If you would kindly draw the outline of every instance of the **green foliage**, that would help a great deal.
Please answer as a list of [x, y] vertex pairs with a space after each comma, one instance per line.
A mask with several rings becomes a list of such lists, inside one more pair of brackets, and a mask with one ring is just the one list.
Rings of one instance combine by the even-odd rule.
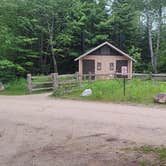
[[112, 25], [112, 32], [114, 39], [114, 40], [118, 46], [122, 49], [126, 51], [130, 48], [133, 42], [136, 43], [135, 38], [138, 32], [137, 31], [138, 24], [137, 23], [139, 18], [137, 15], [137, 11], [136, 6], [133, 0], [115, 0], [113, 1], [112, 10], [112, 18], [113, 16]]
[[[133, 79], [135, 80], [129, 80], [127, 81], [126, 90], [126, 96], [123, 95], [123, 80], [114, 80], [100, 81], [96, 81], [92, 84], [86, 83], [83, 84], [80, 89], [76, 88], [77, 89], [73, 92], [65, 94], [63, 93], [58, 93], [58, 96], [60, 96], [68, 98], [78, 99], [93, 100], [103, 101], [116, 102], [127, 102], [146, 103], [153, 103], [153, 97], [160, 92], [166, 92], [166, 83], [164, 82], [154, 81], [150, 80], [144, 81], [137, 79]], [[93, 92], [93, 95], [88, 97], [79, 97], [83, 90], [90, 88], [91, 88]], [[56, 96], [56, 92], [54, 95]]]
[[134, 66], [133, 70], [139, 72], [141, 72], [142, 65], [141, 60], [141, 55], [140, 51], [141, 53], [140, 49], [133, 46], [132, 46], [130, 50], [129, 51], [129, 55], [135, 59], [136, 61], [136, 63], [134, 63], [134, 64], [133, 68]]
[[0, 95], [23, 95], [27, 94], [27, 83], [25, 79], [17, 79], [19, 80], [15, 80], [10, 82], [6, 84], [5, 85], [5, 90], [1, 92], [0, 91]]
[[165, 68], [166, 64], [166, 48], [165, 50], [166, 46], [166, 41], [165, 43], [166, 35], [166, 26], [164, 29], [163, 27], [162, 35], [161, 46], [160, 47], [158, 61], [158, 68], [160, 72], [165, 73], [166, 73], [166, 66]]
[[[8, 82], [4, 84], [5, 88], [5, 90], [0, 92], [0, 95], [28, 95], [29, 93], [27, 87], [27, 80], [23, 78], [18, 78], [20, 79], [16, 79], [12, 81]], [[41, 82], [50, 81], [50, 79], [47, 79], [41, 76], [40, 75], [37, 79], [36, 77], [36, 81], [35, 79], [34, 82]], [[38, 91], [34, 91], [32, 94], [48, 93], [50, 91], [46, 90], [42, 90]], [[43, 84], [39, 85], [39, 86], [43, 87]]]
[[[105, 41], [109, 41], [116, 46], [129, 53], [137, 59], [137, 63], [134, 68], [136, 72], [151, 71], [151, 66], [149, 52], [147, 27], [145, 17], [145, 9], [152, 13], [154, 25], [152, 33], [153, 35], [154, 49], [156, 45], [158, 30], [159, 11], [160, 7], [164, 12], [166, 4], [164, 0], [157, 1], [157, 0], [148, 1], [148, 6], [147, 1], [137, 0], [116, 0], [112, 1], [108, 0], [41, 0], [25, 0], [21, 1], [15, 0], [0, 0], [0, 59], [4, 59], [9, 61], [14, 64], [17, 64], [24, 69], [25, 73], [42, 74], [47, 74], [54, 71], [55, 61], [58, 63], [58, 73], [72, 73], [78, 70], [76, 64], [73, 60], [81, 54], [93, 47]], [[166, 62], [165, 57], [165, 53], [166, 25], [163, 16], [162, 21], [160, 40], [160, 47], [157, 59], [159, 72], [166, 72], [165, 67]], [[14, 78], [17, 73], [16, 71], [13, 75]]]
[[141, 161], [141, 166], [146, 166], [146, 162], [145, 161]]
[[60, 97], [64, 95], [65, 95], [65, 91], [64, 88], [59, 88], [54, 91], [54, 95], [52, 95], [56, 97]]
[[137, 151], [145, 153], [145, 154], [154, 153], [159, 156], [160, 161], [163, 163], [166, 161], [166, 148], [164, 147], [154, 147], [147, 145], [145, 145], [140, 148], [135, 148], [135, 151]]
[[41, 75], [39, 75], [34, 78], [36, 79], [33, 79], [33, 82], [51, 82], [52, 80], [52, 78], [50, 77], [45, 76]]
[[18, 76], [23, 74], [25, 72], [24, 68], [22, 68], [19, 64], [15, 64], [8, 60], [0, 60], [0, 81], [4, 82], [14, 80], [16, 78], [17, 74]]

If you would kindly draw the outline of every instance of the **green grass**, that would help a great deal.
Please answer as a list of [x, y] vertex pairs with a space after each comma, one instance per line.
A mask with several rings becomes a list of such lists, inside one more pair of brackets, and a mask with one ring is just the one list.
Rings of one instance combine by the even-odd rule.
[[[5, 90], [0, 92], [0, 95], [27, 95], [29, 94], [27, 88], [27, 83], [26, 79], [22, 78], [20, 79], [18, 79], [14, 81], [10, 82], [6, 84], [5, 85]], [[47, 79], [42, 77], [40, 78], [40, 77], [38, 78], [34, 81], [39, 82], [48, 81], [50, 80], [45, 80]], [[36, 91], [31, 94], [38, 94], [48, 92], [48, 90], [43, 90], [41, 91]]]
[[50, 77], [49, 77], [41, 75], [40, 76], [36, 76], [33, 80], [33, 82], [47, 82], [52, 81], [51, 75]]
[[146, 154], [153, 153], [157, 155], [159, 157], [160, 161], [165, 162], [166, 162], [166, 148], [164, 147], [153, 147], [148, 145], [144, 145], [146, 146], [143, 146], [139, 148], [135, 148], [134, 150], [139, 152], [142, 153]]
[[[58, 90], [54, 92], [53, 96], [58, 97], [70, 99], [92, 100], [95, 101], [117, 102], [126, 102], [143, 103], [147, 104], [148, 103], [153, 103], [153, 98], [157, 93], [162, 92], [166, 92], [166, 82], [162, 82], [149, 80], [145, 81], [137, 79], [132, 79], [134, 80], [128, 80], [126, 86], [126, 96], [123, 95], [123, 80], [116, 80], [96, 81], [92, 83], [86, 82], [85, 82], [79, 87], [77, 86], [72, 88], [68, 87], [64, 88], [58, 88]], [[27, 84], [26, 80], [22, 78], [11, 82], [5, 85], [6, 88], [5, 91], [0, 92], [0, 95], [24, 95], [28, 94], [27, 89]], [[88, 89], [86, 88], [91, 88], [93, 92], [93, 95], [88, 97], [81, 97], [80, 94], [81, 94], [83, 90]], [[35, 80], [37, 82], [50, 81], [42, 77], [40, 77]], [[33, 93], [40, 93], [47, 92], [49, 91], [40, 91], [36, 92]], [[67, 92], [69, 88], [70, 92]]]
[[[126, 84], [126, 96], [123, 95], [123, 80], [112, 80], [100, 81], [96, 81], [92, 83], [84, 82], [78, 89], [78, 87], [72, 90], [74, 91], [70, 92], [67, 92], [62, 88], [54, 92], [53, 96], [58, 97], [73, 99], [90, 100], [98, 101], [113, 102], [127, 102], [142, 103], [146, 104], [151, 103], [153, 103], [153, 97], [157, 94], [161, 92], [166, 92], [166, 82], [162, 82], [151, 80], [144, 80], [135, 79], [131, 80], [128, 80]], [[86, 88], [91, 88], [93, 92], [93, 95], [88, 97], [81, 97], [80, 94], [81, 94], [83, 90], [88, 89]]]
[[141, 166], [146, 166], [146, 162], [145, 161], [141, 161], [141, 165], [140, 163]]
[[[144, 156], [150, 154], [151, 158], [153, 156], [156, 162], [157, 160], [158, 164], [159, 162], [161, 166], [164, 165], [162, 166], [166, 165], [166, 147], [162, 146], [156, 146], [148, 145], [144, 145], [140, 147], [129, 148], [131, 147], [122, 149], [121, 150], [125, 151], [125, 153], [137, 152], [137, 153], [142, 155], [140, 156]], [[149, 166], [156, 165], [154, 164], [147, 158], [145, 161], [144, 159], [140, 161], [140, 166]]]
[[0, 92], [0, 95], [23, 95], [27, 94], [27, 84], [26, 80], [22, 78], [23, 79], [20, 79], [10, 82], [7, 84], [5, 84], [5, 90]]

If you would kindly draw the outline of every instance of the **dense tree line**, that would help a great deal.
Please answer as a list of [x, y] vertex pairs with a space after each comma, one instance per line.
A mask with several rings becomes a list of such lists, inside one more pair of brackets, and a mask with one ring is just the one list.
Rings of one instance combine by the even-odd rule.
[[0, 0], [0, 74], [1, 80], [5, 75], [8, 80], [8, 77], [23, 76], [27, 73], [40, 74], [47, 74], [52, 72], [69, 73], [76, 71], [77, 67], [73, 60], [82, 53], [91, 48], [104, 41], [108, 41], [128, 53], [137, 60], [135, 67], [135, 72], [166, 72], [166, 0]]

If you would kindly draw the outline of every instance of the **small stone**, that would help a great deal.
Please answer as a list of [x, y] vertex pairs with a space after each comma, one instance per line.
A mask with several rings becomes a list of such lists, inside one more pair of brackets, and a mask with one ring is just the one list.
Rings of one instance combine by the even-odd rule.
[[160, 93], [158, 94], [154, 97], [154, 101], [158, 103], [162, 104], [166, 103], [166, 93]]
[[91, 89], [87, 89], [83, 91], [81, 95], [81, 96], [85, 97], [86, 96], [91, 96], [92, 94], [92, 90]]

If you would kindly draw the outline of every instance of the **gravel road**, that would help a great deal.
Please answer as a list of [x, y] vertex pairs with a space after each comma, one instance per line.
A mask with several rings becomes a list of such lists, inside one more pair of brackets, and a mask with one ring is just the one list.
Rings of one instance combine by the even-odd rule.
[[154, 156], [140, 154], [136, 152], [126, 152], [125, 149], [137, 146], [141, 146], [145, 144], [158, 146], [162, 145], [166, 146], [166, 107], [152, 106], [135, 106], [120, 104], [103, 103], [95, 102], [90, 102], [63, 100], [55, 99], [48, 97], [48, 94], [43, 94], [41, 95], [17, 96], [0, 96], [0, 166], [103, 166], [140, 165], [141, 161], [153, 162], [157, 162]]

